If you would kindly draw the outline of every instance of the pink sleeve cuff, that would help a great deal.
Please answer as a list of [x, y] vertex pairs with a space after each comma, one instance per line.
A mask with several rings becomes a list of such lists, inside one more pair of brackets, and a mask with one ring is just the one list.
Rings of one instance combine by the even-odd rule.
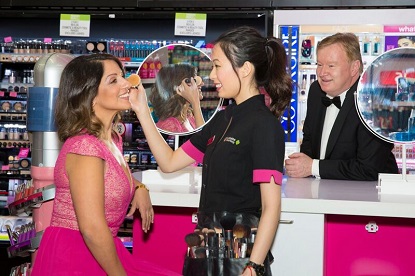
[[203, 161], [204, 153], [199, 150], [198, 150], [189, 140], [185, 142], [181, 147], [185, 153], [195, 160], [198, 163], [202, 163]]
[[282, 183], [283, 174], [280, 172], [276, 170], [257, 169], [253, 171], [253, 182], [256, 183], [266, 183], [270, 182], [271, 177], [274, 177], [274, 180], [276, 184], [281, 185]]

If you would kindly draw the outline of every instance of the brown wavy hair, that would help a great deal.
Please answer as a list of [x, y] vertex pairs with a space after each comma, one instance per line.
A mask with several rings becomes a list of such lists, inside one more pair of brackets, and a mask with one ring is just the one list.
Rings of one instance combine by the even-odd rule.
[[151, 92], [149, 96], [149, 100], [153, 108], [155, 114], [159, 120], [164, 120], [170, 117], [181, 118], [183, 108], [187, 101], [181, 96], [177, 94], [176, 89], [184, 79], [196, 76], [197, 70], [194, 66], [187, 64], [171, 64], [163, 66], [157, 74], [155, 83], [151, 89]]
[[[124, 72], [123, 66], [119, 59], [112, 55], [103, 53], [104, 54], [94, 54], [78, 56], [72, 60], [67, 64], [62, 72], [59, 87], [54, 113], [56, 126], [59, 139], [63, 142], [70, 137], [80, 134], [82, 132], [86, 132], [99, 138], [103, 132], [103, 124], [94, 114], [92, 106], [94, 98], [97, 96], [99, 85], [103, 76], [104, 70], [103, 61], [111, 60], [117, 63], [122, 71]], [[114, 124], [120, 119], [120, 114], [116, 114]], [[115, 138], [115, 131], [113, 135]]]

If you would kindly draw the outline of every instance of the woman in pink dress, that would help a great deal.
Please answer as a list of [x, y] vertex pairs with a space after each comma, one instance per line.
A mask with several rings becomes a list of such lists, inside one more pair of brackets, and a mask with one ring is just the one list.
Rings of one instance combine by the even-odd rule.
[[[157, 118], [156, 126], [161, 130], [172, 134], [193, 132], [200, 127], [204, 125], [205, 121], [202, 113], [200, 101], [203, 97], [201, 92], [201, 88], [204, 84], [201, 78], [196, 75], [197, 71], [195, 67], [188, 64], [173, 64], [163, 66], [157, 74], [156, 81], [149, 96], [149, 100], [153, 108], [154, 114]], [[184, 85], [190, 85], [191, 78], [198, 80], [198, 93], [188, 93], [194, 90], [184, 89]]]
[[[144, 185], [133, 178], [122, 154], [122, 140], [113, 127], [120, 117], [118, 112], [131, 108], [129, 101], [129, 89], [132, 85], [125, 79], [122, 63], [112, 55], [106, 54], [81, 55], [68, 63], [62, 73], [55, 111], [55, 116], [59, 139], [64, 142], [55, 166], [54, 177], [56, 188], [51, 224], [45, 231], [32, 269], [31, 276], [60, 275], [112, 275], [116, 276], [131, 275], [175, 275], [177, 274], [147, 262], [135, 259], [125, 247], [116, 235], [127, 214], [132, 215], [137, 209], [141, 215], [143, 232], [147, 232], [153, 222], [154, 213], [148, 191]], [[132, 208], [126, 214], [131, 202]]]

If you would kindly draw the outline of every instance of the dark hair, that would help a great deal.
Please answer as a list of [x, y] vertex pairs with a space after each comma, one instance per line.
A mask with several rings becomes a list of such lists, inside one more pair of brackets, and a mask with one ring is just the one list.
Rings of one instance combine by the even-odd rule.
[[415, 36], [399, 36], [398, 41], [401, 39], [407, 39], [414, 43], [415, 43]]
[[[55, 114], [55, 120], [58, 136], [61, 141], [65, 141], [69, 137], [77, 135], [83, 131], [98, 137], [102, 134], [103, 128], [103, 123], [94, 115], [92, 104], [94, 99], [97, 95], [99, 86], [104, 72], [104, 68], [103, 61], [107, 60], [111, 60], [117, 63], [120, 68], [124, 72], [123, 66], [119, 59], [112, 55], [108, 54], [91, 54], [79, 56], [70, 61], [65, 67], [61, 75], [58, 94], [56, 99]], [[120, 116], [115, 116], [115, 121], [119, 120]]]
[[320, 41], [317, 45], [317, 53], [321, 49], [328, 46], [335, 44], [340, 44], [345, 51], [348, 59], [351, 62], [357, 60], [360, 62], [359, 72], [362, 73], [363, 71], [363, 66], [362, 57], [360, 51], [360, 46], [358, 37], [353, 33], [336, 33], [336, 34], [326, 37]]
[[149, 96], [149, 100], [153, 107], [155, 115], [161, 120], [171, 117], [180, 117], [184, 106], [187, 102], [185, 98], [177, 94], [176, 89], [184, 79], [196, 76], [197, 72], [196, 68], [188, 64], [172, 64], [163, 66], [157, 74], [155, 83], [151, 89], [151, 92]]
[[218, 44], [232, 65], [233, 69], [236, 74], [236, 68], [240, 68], [247, 61], [253, 64], [255, 71], [255, 79], [257, 88], [264, 87], [271, 99], [270, 109], [277, 117], [281, 117], [284, 111], [291, 101], [292, 93], [292, 79], [287, 72], [287, 55], [281, 40], [274, 37], [264, 38], [255, 28], [247, 26], [241, 26], [220, 35], [214, 44]]

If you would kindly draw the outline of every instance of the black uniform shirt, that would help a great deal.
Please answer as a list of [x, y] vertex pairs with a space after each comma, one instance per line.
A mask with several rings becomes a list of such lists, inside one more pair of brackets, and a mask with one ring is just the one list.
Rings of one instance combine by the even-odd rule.
[[255, 183], [269, 182], [273, 176], [276, 183], [281, 185], [285, 146], [284, 131], [278, 119], [273, 115], [265, 104], [263, 94], [252, 97], [238, 105], [234, 104], [229, 105], [225, 110], [219, 112], [204, 126], [202, 130], [194, 134], [182, 147], [185, 152], [197, 161], [201, 162], [203, 157], [202, 187], [199, 210], [206, 213], [227, 211], [232, 212], [258, 212], [261, 207], [260, 187]]

